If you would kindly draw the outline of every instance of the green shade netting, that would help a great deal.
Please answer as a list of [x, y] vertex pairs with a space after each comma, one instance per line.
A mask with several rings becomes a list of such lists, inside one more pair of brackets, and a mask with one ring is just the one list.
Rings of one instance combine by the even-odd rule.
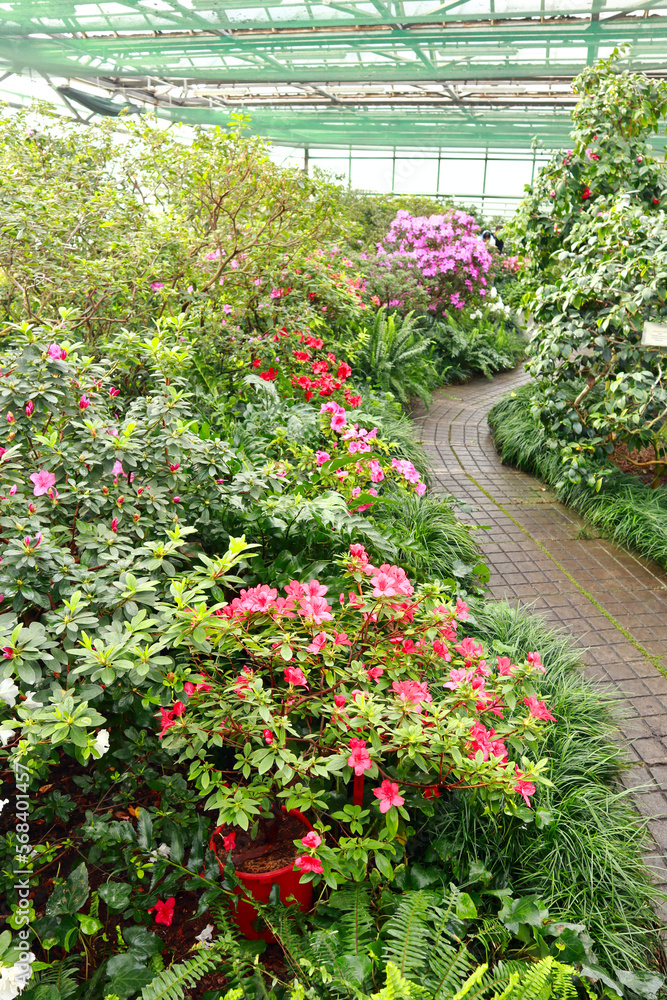
[[284, 33], [273, 35], [261, 32], [244, 35], [178, 35], [76, 38], [0, 37], [0, 59], [16, 70], [32, 68], [67, 77], [146, 77], [233, 82], [415, 81], [563, 77], [573, 77], [582, 67], [623, 44], [629, 44], [629, 66], [638, 69], [664, 71], [667, 66], [667, 16], [623, 21], [582, 22], [553, 26], [536, 23], [495, 26], [484, 24], [470, 26], [350, 32]]
[[[189, 30], [261, 28], [299, 28], [316, 26], [391, 25], [444, 22], [523, 16], [562, 16], [584, 14], [604, 17], [633, 8], [626, 0], [447, 0], [400, 0], [302, 0], [290, 3], [283, 0], [138, 0], [126, 0], [122, 2], [74, 3], [63, 0], [11, 0], [2, 3], [0, 13], [0, 33], [24, 34], [37, 31], [49, 32], [115, 30]], [[667, 8], [666, 0], [646, 1], [644, 6], [654, 11]]]

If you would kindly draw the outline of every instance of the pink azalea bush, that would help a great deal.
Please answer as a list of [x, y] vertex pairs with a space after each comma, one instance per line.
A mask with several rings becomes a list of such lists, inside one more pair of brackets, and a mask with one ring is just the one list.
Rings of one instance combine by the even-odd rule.
[[442, 314], [452, 307], [459, 310], [484, 298], [488, 284], [488, 274], [492, 264], [492, 256], [479, 234], [479, 226], [472, 217], [461, 211], [451, 209], [442, 215], [414, 216], [404, 210], [399, 210], [382, 244], [378, 244], [377, 263], [394, 272], [402, 272], [417, 280], [419, 287], [425, 290], [429, 310]]
[[545, 761], [532, 762], [520, 747], [526, 738], [532, 740], [553, 717], [532, 686], [544, 669], [537, 651], [521, 664], [491, 654], [466, 631], [470, 611], [462, 599], [452, 600], [432, 585], [417, 591], [403, 569], [391, 564], [374, 565], [362, 544], [353, 544], [341, 565], [346, 589], [334, 603], [319, 580], [293, 581], [281, 592], [266, 584], [244, 589], [229, 603], [211, 603], [200, 587], [188, 588], [186, 581], [174, 586], [168, 636], [181, 664], [163, 688], [156, 725], [163, 747], [188, 765], [188, 775], [224, 827], [248, 830], [260, 814], [280, 803], [306, 813], [316, 829], [301, 840], [297, 865], [307, 877], [323, 876], [331, 886], [348, 877], [361, 878], [372, 854], [383, 873], [388, 872], [396, 838], [407, 834], [416, 812], [430, 810], [432, 798], [468, 788], [490, 810], [522, 815], [544, 777]]

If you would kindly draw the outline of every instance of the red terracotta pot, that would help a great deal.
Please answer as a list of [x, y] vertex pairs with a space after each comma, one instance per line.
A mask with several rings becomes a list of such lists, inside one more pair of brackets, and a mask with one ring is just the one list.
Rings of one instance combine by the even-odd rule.
[[[302, 872], [295, 870], [293, 862], [276, 870], [254, 874], [237, 871], [236, 875], [243, 884], [245, 892], [238, 887], [233, 891], [242, 897], [236, 909], [232, 908], [232, 918], [245, 938], [249, 940], [263, 940], [269, 943], [276, 940], [270, 930], [258, 931], [252, 926], [259, 918], [258, 912], [248, 899], [253, 898], [262, 903], [268, 902], [273, 885], [280, 886], [280, 899], [286, 905], [298, 904], [302, 912], [311, 909], [313, 898], [313, 890], [312, 883], [300, 884]], [[313, 829], [306, 817], [297, 810], [291, 810], [289, 814], [299, 818], [305, 827], [304, 834]], [[215, 852], [213, 837], [225, 828], [221, 826], [214, 830], [208, 847]], [[219, 859], [220, 874], [224, 874], [225, 862]], [[290, 896], [295, 898], [288, 902]]]

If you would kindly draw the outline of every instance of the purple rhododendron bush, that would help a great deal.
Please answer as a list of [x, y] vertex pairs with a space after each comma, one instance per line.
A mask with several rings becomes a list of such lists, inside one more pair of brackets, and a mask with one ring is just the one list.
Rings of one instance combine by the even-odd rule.
[[[513, 1000], [594, 994], [656, 997], [660, 956], [643, 833], [617, 783], [623, 762], [605, 701], [576, 674], [576, 655], [538, 620], [483, 599], [488, 572], [452, 498], [435, 496], [406, 409], [439, 378], [421, 323], [429, 312], [492, 326], [505, 312], [493, 285], [496, 264], [470, 215], [453, 208], [420, 215], [398, 210], [381, 241], [347, 252], [362, 230], [346, 211], [346, 194], [331, 183], [274, 165], [263, 142], [242, 130], [196, 132], [188, 144], [144, 121], [94, 129], [21, 114], [0, 119], [0, 612], [0, 883], [4, 905], [0, 935], [0, 1000], [258, 1000], [396, 997], [447, 1000], [470, 993]], [[371, 269], [404, 278], [423, 316], [376, 310]]]

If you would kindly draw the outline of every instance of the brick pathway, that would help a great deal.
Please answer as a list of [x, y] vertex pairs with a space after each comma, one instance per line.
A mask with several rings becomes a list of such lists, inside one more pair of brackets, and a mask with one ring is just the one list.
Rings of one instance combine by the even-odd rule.
[[[460, 518], [491, 529], [476, 533], [491, 571], [490, 595], [527, 606], [550, 622], [566, 629], [586, 650], [583, 656], [588, 675], [614, 683], [628, 699], [621, 728], [636, 764], [625, 780], [629, 787], [647, 786], [647, 791], [635, 797], [640, 812], [646, 816], [658, 849], [649, 859], [662, 888], [667, 891], [667, 646], [667, 575], [659, 568], [625, 552], [606, 540], [597, 538], [578, 516], [556, 501], [552, 493], [532, 477], [502, 465], [491, 440], [486, 416], [494, 401], [528, 378], [522, 368], [489, 379], [480, 379], [437, 392], [431, 410], [414, 413], [432, 469], [434, 485], [469, 504]], [[660, 914], [667, 924], [667, 905]]]

